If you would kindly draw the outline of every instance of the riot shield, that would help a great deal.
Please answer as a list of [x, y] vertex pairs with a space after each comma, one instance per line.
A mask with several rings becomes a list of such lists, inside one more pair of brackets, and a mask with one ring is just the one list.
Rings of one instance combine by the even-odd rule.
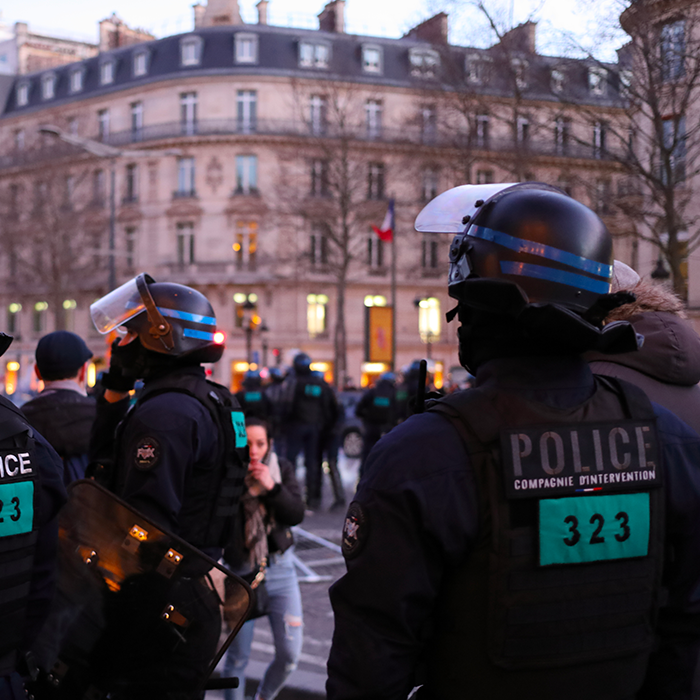
[[250, 586], [192, 546], [165, 531], [93, 481], [82, 480], [70, 485], [69, 500], [59, 516], [59, 548], [56, 598], [34, 649], [41, 675], [29, 690], [37, 700], [99, 700], [103, 698], [196, 698], [249, 612], [251, 597]]

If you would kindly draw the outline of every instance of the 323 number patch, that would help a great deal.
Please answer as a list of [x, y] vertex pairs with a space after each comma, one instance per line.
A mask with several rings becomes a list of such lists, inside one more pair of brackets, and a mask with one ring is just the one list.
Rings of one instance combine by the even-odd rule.
[[539, 505], [539, 543], [540, 565], [573, 564], [647, 556], [648, 551], [650, 524], [650, 502], [648, 493], [636, 493], [540, 500]]
[[30, 480], [29, 482], [17, 482], [0, 484], [0, 537], [4, 537], [32, 532], [34, 514], [33, 507], [34, 485]]

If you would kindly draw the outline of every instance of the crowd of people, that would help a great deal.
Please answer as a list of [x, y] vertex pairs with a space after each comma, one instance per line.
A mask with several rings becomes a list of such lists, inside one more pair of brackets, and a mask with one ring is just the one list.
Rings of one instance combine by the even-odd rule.
[[[458, 304], [447, 320], [459, 319], [459, 354], [471, 388], [426, 396], [419, 362], [408, 367], [400, 381], [388, 371], [355, 404], [365, 438], [357, 490], [348, 505], [337, 464], [344, 409], [307, 354], [298, 352], [288, 373], [248, 371], [237, 395], [207, 380], [203, 365], [221, 359], [214, 309], [199, 291], [140, 275], [93, 304], [91, 314], [98, 331], [118, 334], [96, 398], [85, 391], [85, 369], [91, 353], [79, 336], [61, 331], [43, 337], [36, 350], [36, 372], [45, 389], [21, 410], [0, 400], [0, 510], [0, 661], [0, 700], [20, 700], [26, 683], [36, 700], [107, 696], [115, 700], [201, 700], [226, 623], [233, 638], [222, 665], [243, 682], [224, 685], [227, 700], [242, 700], [256, 618], [268, 617], [276, 651], [255, 693], [255, 700], [273, 700], [297, 665], [303, 643], [303, 610], [294, 564], [292, 527], [321, 507], [324, 460], [330, 477], [334, 508], [347, 507], [341, 538], [347, 573], [330, 588], [336, 626], [328, 664], [328, 700], [432, 698], [508, 698], [520, 693], [547, 700], [689, 700], [700, 697], [700, 339], [685, 318], [683, 304], [670, 290], [642, 281], [635, 271], [612, 258], [612, 237], [596, 213], [556, 189], [539, 183], [458, 187], [439, 196], [417, 217], [417, 231], [457, 233], [450, 250], [449, 292]], [[119, 579], [119, 566], [101, 564], [102, 552], [62, 547], [68, 566], [56, 574], [59, 513], [66, 502], [66, 487], [85, 476], [124, 510], [131, 530], [112, 538], [119, 562], [138, 552], [139, 574]], [[148, 528], [161, 528], [172, 537], [163, 557], [149, 540]], [[82, 614], [98, 581], [96, 614], [86, 622]], [[72, 510], [76, 522], [62, 523], [62, 538], [81, 528], [81, 511]], [[305, 487], [296, 480], [298, 458], [305, 464]], [[137, 513], [147, 517], [148, 527], [132, 524]], [[12, 341], [0, 333], [0, 355]]]

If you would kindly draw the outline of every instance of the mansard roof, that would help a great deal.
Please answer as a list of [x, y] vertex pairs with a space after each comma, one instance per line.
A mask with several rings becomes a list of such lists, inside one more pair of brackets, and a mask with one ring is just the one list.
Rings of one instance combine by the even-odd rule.
[[[17, 76], [5, 102], [2, 116], [7, 117], [168, 80], [179, 80], [185, 77], [263, 75], [326, 80], [340, 80], [379, 86], [439, 89], [468, 89], [478, 94], [506, 97], [513, 94], [512, 75], [504, 71], [494, 71], [491, 80], [478, 85], [469, 84], [466, 74], [466, 56], [476, 56], [497, 66], [505, 52], [497, 45], [488, 49], [431, 44], [408, 36], [394, 39], [256, 24], [199, 28], [191, 32], [104, 52], [86, 60], [26, 75]], [[605, 106], [621, 106], [616, 64], [599, 64], [589, 60], [551, 57], [527, 52], [508, 52], [508, 61], [515, 57], [526, 64], [527, 85], [520, 91], [524, 100], [568, 101]], [[300, 68], [299, 45], [303, 42], [324, 44], [330, 48], [328, 68]], [[420, 50], [433, 51], [439, 55], [441, 66], [435, 78], [412, 75], [411, 53]], [[258, 40], [256, 63], [236, 63], [234, 59], [235, 36], [240, 33], [255, 36]], [[201, 42], [201, 60], [197, 65], [183, 66], [181, 62], [181, 41], [197, 36]], [[363, 46], [379, 47], [382, 53], [382, 68], [380, 74], [363, 71], [362, 57]], [[602, 66], [609, 71], [604, 95], [595, 95], [589, 92], [588, 71]], [[564, 70], [565, 86], [562, 94], [555, 94], [551, 87], [552, 69]], [[146, 75], [136, 76], [133, 69], [134, 55], [145, 51], [148, 55]], [[110, 61], [114, 62], [114, 80], [105, 86], [100, 83], [101, 65]], [[48, 74], [52, 74], [55, 80], [52, 98], [45, 100], [40, 81]], [[71, 74], [77, 70], [83, 71], [82, 90], [71, 91]], [[20, 105], [17, 100], [19, 85], [27, 85], [26, 104]]]

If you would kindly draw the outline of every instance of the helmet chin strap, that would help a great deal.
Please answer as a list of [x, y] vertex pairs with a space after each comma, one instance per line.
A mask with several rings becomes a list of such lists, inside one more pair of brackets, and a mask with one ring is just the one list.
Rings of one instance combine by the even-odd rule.
[[137, 289], [144, 304], [151, 326], [149, 332], [155, 339], [160, 341], [167, 352], [171, 351], [174, 347], [171, 324], [164, 318], [158, 309], [148, 288], [148, 283], [144, 274], [140, 274], [136, 278]]

